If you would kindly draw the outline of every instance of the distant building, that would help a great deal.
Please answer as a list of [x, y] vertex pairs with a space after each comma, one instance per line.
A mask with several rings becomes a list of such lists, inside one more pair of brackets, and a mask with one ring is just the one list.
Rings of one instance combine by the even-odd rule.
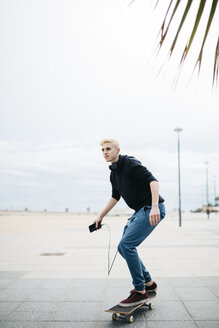
[[211, 206], [213, 205], [207, 206], [208, 205], [203, 205], [202, 212], [206, 213], [207, 209], [208, 210], [211, 212], [217, 212], [218, 211], [218, 207], [216, 206]]

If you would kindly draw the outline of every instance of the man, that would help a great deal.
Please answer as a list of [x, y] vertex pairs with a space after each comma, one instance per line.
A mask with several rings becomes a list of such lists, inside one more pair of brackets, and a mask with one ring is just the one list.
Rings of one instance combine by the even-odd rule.
[[120, 306], [126, 307], [136, 305], [141, 303], [147, 301], [149, 297], [147, 292], [156, 290], [157, 285], [152, 279], [149, 273], [139, 257], [136, 249], [153, 230], [164, 217], [165, 213], [164, 199], [159, 194], [159, 183], [147, 169], [138, 160], [131, 156], [124, 155], [120, 155], [120, 150], [118, 141], [114, 139], [105, 139], [100, 142], [105, 160], [112, 163], [109, 167], [111, 171], [110, 178], [112, 186], [112, 196], [104, 209], [95, 221], [97, 227], [99, 222], [101, 222], [106, 214], [114, 207], [119, 200], [121, 195], [129, 207], [135, 210], [124, 229], [123, 236], [118, 246], [119, 252], [126, 261], [130, 271], [135, 289], [131, 290], [130, 294], [128, 298], [120, 302]]

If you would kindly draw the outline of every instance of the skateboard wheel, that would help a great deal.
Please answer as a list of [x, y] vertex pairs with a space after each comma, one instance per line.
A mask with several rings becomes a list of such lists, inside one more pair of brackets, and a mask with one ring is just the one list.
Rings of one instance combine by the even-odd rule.
[[127, 319], [128, 323], [133, 323], [134, 321], [134, 317], [133, 316], [129, 316]]
[[117, 317], [117, 315], [118, 314], [114, 313], [112, 315], [112, 320], [116, 321]]
[[155, 307], [154, 306], [151, 302], [149, 305], [149, 309], [151, 310]]

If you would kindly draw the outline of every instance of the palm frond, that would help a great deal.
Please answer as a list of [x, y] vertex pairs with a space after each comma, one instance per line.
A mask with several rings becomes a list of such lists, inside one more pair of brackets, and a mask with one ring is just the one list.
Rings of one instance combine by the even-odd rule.
[[[193, 28], [187, 44], [186, 45], [181, 58], [180, 64], [183, 64], [187, 56], [193, 42], [205, 8], [206, 0], [200, 0], [200, 1]], [[166, 25], [167, 17], [173, 3], [173, 0], [170, 0], [170, 2], [165, 15], [159, 32], [160, 34], [159, 49], [161, 48], [167, 35], [170, 26], [180, 4], [181, 0], [176, 0], [173, 10], [168, 22], [167, 27]], [[206, 27], [204, 37], [201, 46], [197, 61], [196, 60], [195, 68], [199, 63], [199, 72], [200, 70], [202, 61], [203, 51], [209, 32], [216, 10], [217, 6], [219, 0], [212, 0], [211, 8], [208, 20]], [[178, 28], [173, 41], [170, 48], [170, 57], [172, 54], [174, 49], [177, 42], [178, 38], [186, 19], [192, 4], [193, 0], [188, 0], [184, 11]], [[213, 85], [217, 84], [219, 67], [219, 39], [218, 37], [215, 53], [214, 65], [213, 74]], [[159, 1], [160, 0], [156, 0], [155, 8]], [[135, 1], [131, 0], [130, 5]]]
[[219, 36], [218, 39], [215, 52], [214, 68], [213, 73], [213, 86], [215, 83], [217, 87], [218, 78], [219, 64]]
[[205, 44], [209, 31], [211, 25], [215, 12], [217, 6], [218, 0], [213, 0], [210, 13], [209, 16], [208, 22], [206, 28], [204, 37], [201, 48], [196, 64], [196, 66], [199, 62], [199, 70], [200, 70], [202, 58], [203, 50]]
[[131, 0], [127, 7], [127, 8], [130, 7], [135, 0]]
[[[191, 32], [188, 43], [186, 45], [181, 58], [180, 64], [183, 64], [187, 56], [193, 42], [205, 8], [206, 0], [200, 0], [198, 10], [195, 18], [194, 25]], [[200, 70], [202, 61], [203, 51], [209, 32], [216, 10], [217, 6], [219, 0], [212, 0], [211, 8], [203, 39], [197, 61], [196, 60], [195, 68], [199, 63], [199, 72]], [[176, 0], [176, 2], [170, 18], [167, 27], [165, 28], [166, 21], [167, 19], [167, 15], [174, 0], [170, 0], [170, 2], [162, 24], [160, 31], [161, 31], [161, 35], [159, 43], [160, 49], [166, 37], [171, 23], [180, 3], [180, 0]], [[171, 56], [177, 42], [179, 34], [181, 31], [187, 17], [189, 11], [191, 7], [193, 0], [188, 0], [180, 22], [175, 36], [170, 48], [170, 56]], [[218, 77], [219, 63], [219, 38], [218, 40], [216, 48], [214, 65], [213, 78], [213, 84], [216, 83]]]
[[169, 29], [170, 24], [174, 16], [179, 5], [181, 0], [177, 0], [177, 2], [174, 8], [168, 24], [166, 28], [165, 32], [164, 32], [166, 20], [168, 14], [172, 4], [173, 0], [171, 0], [169, 5], [161, 27], [160, 32], [161, 32], [160, 47], [161, 47], [163, 43]]
[[175, 46], [176, 42], [178, 38], [178, 36], [181, 30], [186, 18], [190, 8], [193, 0], [188, 0], [187, 3], [186, 7], [181, 20], [180, 24], [175, 37], [170, 49], [170, 55], [171, 55]]
[[201, 17], [205, 6], [206, 0], [201, 0], [199, 6], [195, 21], [191, 35], [189, 39], [189, 41], [185, 48], [181, 59], [181, 64], [184, 61], [188, 53], [194, 38], [199, 24], [200, 22]]

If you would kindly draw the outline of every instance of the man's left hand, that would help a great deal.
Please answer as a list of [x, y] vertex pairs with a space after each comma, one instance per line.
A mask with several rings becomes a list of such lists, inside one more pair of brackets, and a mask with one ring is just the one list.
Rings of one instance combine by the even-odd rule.
[[160, 211], [158, 205], [152, 205], [151, 211], [149, 217], [149, 221], [151, 226], [153, 226], [157, 225], [160, 221]]

